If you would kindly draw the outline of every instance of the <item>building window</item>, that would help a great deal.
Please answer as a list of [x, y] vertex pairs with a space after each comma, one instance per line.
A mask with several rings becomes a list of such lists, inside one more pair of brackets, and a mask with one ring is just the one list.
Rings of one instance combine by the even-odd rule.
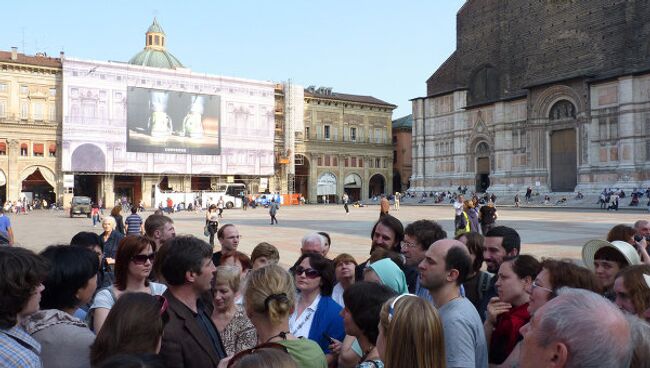
[[395, 149], [393, 152], [393, 161], [396, 162], [397, 162], [397, 152]]
[[363, 160], [364, 159], [360, 158], [358, 160], [358, 167], [361, 167], [359, 168], [363, 167]]
[[56, 157], [56, 145], [55, 143], [51, 143], [49, 146], [49, 157]]
[[29, 115], [29, 103], [26, 101], [21, 101], [20, 119], [27, 120]]
[[23, 156], [27, 156], [28, 154], [28, 145], [26, 143], [22, 143], [21, 146], [20, 151], [20, 155]]
[[148, 44], [151, 45], [153, 44], [153, 37], [152, 35], [148, 35]]
[[356, 157], [352, 157], [351, 160], [351, 165], [352, 167], [356, 167], [357, 165], [357, 159]]
[[310, 127], [305, 127], [305, 137], [303, 138], [308, 139], [310, 138]]
[[346, 156], [346, 158], [344, 158], [344, 167], [349, 167], [349, 160]]
[[351, 127], [350, 130], [350, 140], [352, 141], [356, 141], [357, 137], [357, 131], [355, 127]]
[[44, 116], [43, 111], [43, 103], [39, 102], [35, 102], [33, 106], [33, 116], [34, 120], [38, 121], [42, 121]]
[[54, 104], [49, 104], [48, 111], [49, 115], [49, 121], [56, 121], [56, 105]]
[[21, 85], [20, 90], [20, 94], [23, 95], [27, 95], [29, 91], [29, 87], [26, 85]]
[[380, 158], [376, 158], [375, 161], [375, 168], [380, 168], [381, 166], [381, 160]]
[[6, 116], [6, 101], [2, 100], [0, 100], [0, 118], [5, 118]]
[[329, 155], [325, 155], [325, 162], [324, 166], [330, 166], [330, 157]]
[[395, 145], [397, 144], [397, 136], [392, 136], [392, 144]]
[[332, 166], [337, 167], [338, 165], [338, 159], [336, 156], [332, 158]]
[[0, 144], [0, 156], [5, 156], [7, 154], [6, 149], [7, 151], [6, 142], [2, 141], [1, 141]]
[[383, 159], [382, 161], [383, 167], [384, 169], [388, 167], [388, 161], [387, 159]]
[[323, 163], [322, 160], [323, 162], [322, 156], [318, 156], [317, 161], [317, 166], [323, 166], [322, 163]]
[[374, 160], [370, 159], [369, 162], [369, 166], [370, 168], [374, 168]]
[[324, 139], [329, 140], [330, 140], [330, 128], [332, 128], [328, 125], [325, 125], [324, 128]]
[[382, 143], [382, 130], [379, 128], [375, 128], [375, 143]]
[[157, 35], [155, 35], [155, 45], [159, 45], [160, 43], [160, 37]]

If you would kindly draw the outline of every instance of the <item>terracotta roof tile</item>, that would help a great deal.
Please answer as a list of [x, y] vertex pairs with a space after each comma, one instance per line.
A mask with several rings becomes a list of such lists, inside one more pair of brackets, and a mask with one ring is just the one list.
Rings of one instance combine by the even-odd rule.
[[17, 54], [17, 60], [11, 60], [11, 51], [0, 51], [0, 62], [4, 62], [22, 64], [37, 66], [51, 67], [56, 68], [61, 68], [61, 61], [59, 58], [55, 58], [44, 56], [30, 56], [20, 53]]

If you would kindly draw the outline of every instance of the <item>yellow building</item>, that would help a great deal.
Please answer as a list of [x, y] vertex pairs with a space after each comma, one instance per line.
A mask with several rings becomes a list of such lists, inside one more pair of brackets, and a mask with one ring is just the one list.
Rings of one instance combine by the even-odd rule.
[[28, 201], [34, 199], [45, 200], [49, 203], [61, 199], [62, 187], [60, 175], [60, 160], [57, 154], [61, 123], [60, 110], [61, 63], [59, 58], [52, 58], [40, 53], [35, 56], [28, 56], [17, 52], [15, 47], [9, 52], [0, 50], [0, 198], [3, 203], [8, 200], [13, 202], [25, 197]]
[[[396, 106], [370, 96], [353, 95], [333, 92], [331, 88], [309, 86], [306, 90], [288, 83], [278, 85], [276, 89], [276, 129], [275, 150], [278, 155], [275, 176], [269, 186], [270, 191], [286, 193], [300, 193], [311, 203], [338, 203], [344, 192], [349, 195], [350, 201], [363, 200], [377, 196], [392, 193], [393, 155], [391, 127], [392, 113]], [[299, 112], [303, 111], [303, 116], [291, 116]]]

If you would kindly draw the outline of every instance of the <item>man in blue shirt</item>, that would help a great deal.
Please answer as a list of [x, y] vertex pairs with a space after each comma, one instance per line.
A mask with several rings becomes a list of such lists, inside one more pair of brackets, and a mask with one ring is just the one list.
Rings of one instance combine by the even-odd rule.
[[143, 220], [137, 213], [139, 207], [133, 206], [131, 209], [131, 215], [128, 216], [125, 221], [126, 231], [126, 235], [142, 235], [144, 232]]
[[13, 231], [10, 220], [4, 213], [4, 208], [0, 207], [0, 245], [7, 245], [12, 246], [14, 243], [14, 236]]

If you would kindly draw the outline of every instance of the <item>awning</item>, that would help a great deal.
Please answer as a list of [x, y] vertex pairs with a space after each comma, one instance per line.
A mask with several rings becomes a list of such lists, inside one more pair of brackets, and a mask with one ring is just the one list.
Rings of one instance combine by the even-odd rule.
[[52, 153], [56, 153], [56, 145], [57, 144], [53, 143], [49, 145], [49, 152]]
[[4, 142], [0, 142], [0, 154], [6, 154], [6, 143]]
[[44, 149], [44, 145], [39, 143], [40, 144], [34, 144], [33, 147], [33, 153], [36, 154], [43, 154]]

